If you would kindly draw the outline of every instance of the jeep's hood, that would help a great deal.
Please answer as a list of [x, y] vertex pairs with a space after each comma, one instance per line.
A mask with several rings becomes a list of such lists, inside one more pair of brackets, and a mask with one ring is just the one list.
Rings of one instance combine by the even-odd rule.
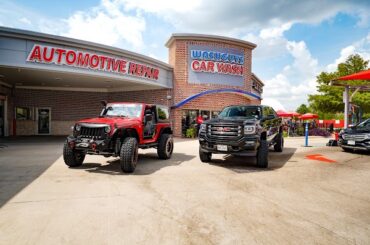
[[205, 121], [204, 123], [211, 124], [217, 124], [228, 123], [245, 124], [254, 124], [258, 122], [260, 120], [252, 118], [250, 119], [248, 119], [235, 117], [233, 118], [217, 118]]
[[79, 121], [78, 122], [78, 123], [95, 124], [106, 124], [112, 126], [110, 127], [114, 127], [114, 125], [118, 125], [116, 126], [121, 127], [129, 126], [131, 125], [140, 123], [140, 119], [138, 118], [117, 117], [116, 117], [99, 117], [95, 118], [83, 119]]

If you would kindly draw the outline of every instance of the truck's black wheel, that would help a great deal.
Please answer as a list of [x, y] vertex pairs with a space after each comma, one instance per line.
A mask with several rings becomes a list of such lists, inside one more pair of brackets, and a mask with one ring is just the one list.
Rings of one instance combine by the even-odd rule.
[[162, 134], [160, 137], [158, 144], [157, 153], [159, 158], [162, 159], [167, 159], [171, 158], [173, 151], [174, 144], [173, 142], [173, 138], [171, 134]]
[[284, 144], [284, 140], [283, 135], [281, 132], [277, 134], [275, 140], [274, 150], [277, 152], [282, 152], [283, 150]]
[[122, 144], [120, 152], [120, 161], [121, 169], [123, 172], [130, 173], [134, 172], [135, 169], [137, 164], [138, 158], [138, 143], [136, 138], [132, 137], [128, 137], [126, 138], [125, 138]]
[[212, 153], [203, 152], [199, 146], [199, 157], [202, 162], [210, 162], [212, 158]]
[[74, 150], [69, 147], [67, 142], [65, 142], [63, 150], [63, 156], [65, 164], [70, 167], [76, 167], [81, 166], [84, 160], [86, 154], [83, 152]]
[[268, 145], [266, 140], [261, 140], [260, 145], [257, 151], [256, 162], [257, 167], [262, 168], [267, 168], [268, 166], [268, 151], [269, 153]]

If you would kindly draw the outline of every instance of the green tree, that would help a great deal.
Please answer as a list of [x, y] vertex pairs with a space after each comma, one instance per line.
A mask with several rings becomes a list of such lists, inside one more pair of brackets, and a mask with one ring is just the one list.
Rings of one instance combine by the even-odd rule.
[[[356, 54], [348, 57], [344, 63], [340, 63], [337, 67], [337, 70], [333, 72], [321, 72], [317, 77], [317, 88], [318, 94], [310, 95], [308, 99], [309, 103], [309, 107], [316, 113], [317, 113], [324, 119], [331, 119], [326, 117], [328, 117], [344, 111], [343, 95], [344, 87], [332, 86], [330, 85], [330, 81], [331, 81], [342, 76], [349, 75], [363, 70], [367, 70], [369, 62], [370, 61], [364, 60], [360, 55]], [[370, 93], [365, 91], [356, 93], [351, 102], [361, 107], [364, 112], [370, 112]], [[369, 85], [370, 83], [369, 81], [359, 81], [346, 81], [346, 83], [353, 85], [361, 85], [365, 84]]]
[[301, 113], [299, 114], [304, 114], [310, 112], [310, 111], [306, 104], [301, 104], [296, 110], [296, 112]]

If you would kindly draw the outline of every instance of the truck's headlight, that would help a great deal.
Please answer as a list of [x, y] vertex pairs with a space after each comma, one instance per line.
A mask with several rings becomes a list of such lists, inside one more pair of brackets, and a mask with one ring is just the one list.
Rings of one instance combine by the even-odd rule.
[[255, 132], [255, 126], [253, 125], [245, 125], [244, 128], [244, 134], [250, 135], [248, 134], [254, 134]]
[[75, 126], [75, 130], [79, 132], [81, 129], [81, 125], [80, 124], [76, 124]]
[[105, 128], [105, 132], [108, 133], [111, 131], [111, 127], [110, 126], [106, 126]]
[[205, 132], [206, 130], [207, 125], [205, 124], [201, 124], [200, 126], [200, 130], [198, 131], [202, 132]]
[[365, 134], [365, 139], [370, 139], [370, 134]]

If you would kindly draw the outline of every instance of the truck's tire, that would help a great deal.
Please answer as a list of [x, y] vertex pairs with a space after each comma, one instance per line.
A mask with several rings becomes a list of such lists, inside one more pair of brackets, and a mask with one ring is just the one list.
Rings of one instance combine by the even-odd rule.
[[268, 156], [269, 150], [268, 145], [266, 140], [261, 140], [260, 145], [257, 151], [256, 162], [257, 167], [262, 168], [267, 168], [268, 166]]
[[128, 137], [126, 138], [125, 138], [122, 144], [120, 151], [120, 161], [121, 169], [123, 172], [130, 173], [134, 172], [135, 169], [137, 164], [138, 158], [138, 143], [136, 138], [132, 137]]
[[158, 144], [157, 153], [159, 158], [162, 159], [167, 159], [171, 158], [173, 151], [174, 146], [172, 134], [162, 134], [159, 139]]
[[284, 143], [284, 138], [282, 133], [281, 132], [277, 134], [275, 140], [274, 150], [277, 152], [281, 152], [283, 151]]
[[211, 162], [212, 157], [212, 153], [203, 152], [201, 149], [201, 147], [199, 147], [199, 157], [202, 162]]
[[76, 167], [81, 166], [85, 158], [85, 153], [81, 151], [76, 151], [72, 149], [69, 147], [67, 142], [65, 142], [63, 150], [63, 156], [65, 164], [70, 167]]

